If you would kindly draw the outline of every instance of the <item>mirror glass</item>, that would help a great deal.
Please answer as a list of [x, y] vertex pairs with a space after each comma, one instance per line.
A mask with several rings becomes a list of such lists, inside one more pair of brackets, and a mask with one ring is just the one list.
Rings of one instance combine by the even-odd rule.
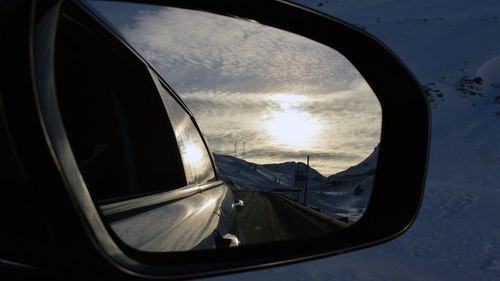
[[[167, 121], [174, 132], [174, 141], [166, 139], [147, 142], [149, 149], [155, 151], [155, 146], [177, 146], [180, 153], [166, 152], [165, 157], [147, 158], [131, 164], [142, 167], [162, 161], [163, 172], [153, 173], [145, 168], [127, 179], [136, 181], [137, 190], [118, 200], [108, 200], [112, 196], [96, 197], [85, 175], [83, 177], [110, 227], [125, 243], [140, 250], [156, 252], [180, 251], [249, 245], [279, 240], [315, 237], [341, 230], [357, 222], [367, 207], [376, 169], [381, 127], [381, 106], [366, 81], [347, 59], [331, 48], [306, 38], [248, 20], [177, 8], [127, 3], [88, 1], [89, 5], [156, 69], [147, 74], [157, 90], [158, 102], [168, 115]], [[185, 178], [168, 181], [176, 176], [170, 166], [180, 159], [182, 163], [177, 174], [184, 172]], [[141, 193], [141, 177], [154, 180], [146, 191]], [[124, 77], [129, 83], [134, 78]]]

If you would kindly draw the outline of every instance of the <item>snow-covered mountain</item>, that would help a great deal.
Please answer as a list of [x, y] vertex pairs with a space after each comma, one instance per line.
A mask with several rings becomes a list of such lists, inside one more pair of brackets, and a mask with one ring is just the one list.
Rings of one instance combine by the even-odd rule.
[[[272, 191], [276, 189], [297, 189], [294, 178], [296, 169], [305, 171], [307, 164], [300, 162], [289, 162], [277, 164], [265, 164], [261, 165], [228, 155], [214, 154], [216, 163], [222, 178], [230, 185], [233, 190], [240, 191]], [[311, 188], [318, 189], [322, 187], [327, 188], [327, 178], [322, 175], [310, 166], [309, 173], [309, 183]]]
[[[307, 165], [302, 162], [284, 162], [286, 163], [272, 164], [267, 164], [261, 165], [268, 170], [272, 172], [282, 179], [293, 183], [294, 181], [295, 172], [298, 170], [305, 172]], [[312, 167], [310, 167], [308, 173], [308, 177], [309, 179], [308, 184], [308, 188], [313, 189], [322, 189], [327, 188], [327, 178], [321, 174], [316, 170]]]
[[[322, 175], [312, 167], [309, 168], [308, 177], [308, 187], [307, 204], [331, 216], [342, 218], [350, 223], [357, 221], [363, 214], [369, 201], [376, 167], [378, 151], [378, 146], [369, 157], [360, 163], [341, 172], [328, 177]], [[234, 191], [253, 191], [280, 192], [292, 199], [303, 202], [303, 194], [304, 182], [295, 180], [296, 173], [301, 172], [305, 175], [306, 164], [302, 162], [289, 162], [273, 164], [256, 164], [228, 155], [215, 154], [215, 160], [222, 178]]]
[[297, 2], [340, 18], [365, 30], [381, 40], [400, 57], [426, 89], [432, 109], [432, 132], [430, 160], [424, 201], [417, 220], [407, 233], [392, 241], [376, 247], [317, 261], [239, 275], [237, 280], [253, 280], [265, 276], [266, 280], [440, 280], [499, 280], [500, 270], [500, 42], [500, 0], [491, 0], [297, 0]]

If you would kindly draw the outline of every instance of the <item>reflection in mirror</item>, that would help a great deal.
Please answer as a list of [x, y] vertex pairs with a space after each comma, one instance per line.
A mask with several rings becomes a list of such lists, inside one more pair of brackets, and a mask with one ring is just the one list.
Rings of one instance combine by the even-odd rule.
[[[176, 8], [113, 2], [90, 2], [92, 6], [143, 56], [154, 66], [169, 86], [162, 84], [161, 79], [154, 78], [171, 122], [175, 122], [176, 116], [186, 115], [169, 93], [170, 85], [190, 109], [210, 148], [224, 188], [209, 180], [211, 172], [193, 171], [186, 157], [186, 152], [182, 155], [185, 171], [191, 177], [202, 173], [204, 182], [192, 182], [202, 191], [192, 194], [186, 191], [190, 183], [185, 179], [186, 187], [177, 188], [188, 193], [169, 202], [172, 191], [147, 195], [146, 200], [164, 203], [147, 205], [144, 212], [136, 212], [128, 219], [117, 211], [116, 216], [109, 216], [112, 228], [125, 243], [145, 251], [170, 251], [224, 247], [319, 236], [343, 229], [359, 220], [367, 207], [376, 169], [381, 127], [381, 107], [370, 87], [349, 61], [333, 49], [303, 37], [250, 21]], [[143, 197], [130, 200], [103, 204], [101, 208], [105, 214], [145, 202]], [[206, 157], [200, 156], [205, 148], [197, 138], [196, 157], [208, 161]], [[178, 135], [177, 142], [181, 150], [193, 150], [189, 144], [180, 144]], [[184, 134], [186, 143], [197, 137], [191, 135]], [[170, 95], [171, 103], [165, 102], [165, 97]], [[180, 113], [175, 113], [171, 106], [176, 106]], [[165, 170], [164, 176], [168, 178], [172, 174]]]

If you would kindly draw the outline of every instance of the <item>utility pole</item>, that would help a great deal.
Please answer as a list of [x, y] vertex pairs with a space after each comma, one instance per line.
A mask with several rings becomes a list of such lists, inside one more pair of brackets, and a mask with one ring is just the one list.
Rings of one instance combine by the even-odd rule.
[[241, 158], [244, 159], [245, 155], [245, 141], [243, 141], [243, 150]]
[[235, 145], [234, 152], [234, 156], [237, 157], [237, 142], [239, 141], [235, 140], [235, 142], [234, 147]]
[[307, 155], [307, 159], [306, 172], [305, 179], [304, 196], [304, 205], [307, 206], [307, 197], [308, 181], [309, 164], [309, 155]]

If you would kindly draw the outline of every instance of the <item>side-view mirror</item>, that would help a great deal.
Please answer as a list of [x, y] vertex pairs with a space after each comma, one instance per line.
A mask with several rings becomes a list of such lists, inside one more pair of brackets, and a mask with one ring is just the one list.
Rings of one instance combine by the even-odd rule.
[[235, 210], [239, 212], [240, 211], [244, 208], [244, 202], [241, 200], [235, 200], [233, 204], [232, 205], [234, 209], [235, 207]]
[[[95, 275], [136, 279], [159, 278], [191, 278], [260, 268], [330, 256], [382, 243], [400, 235], [412, 225], [420, 208], [426, 173], [429, 139], [429, 107], [420, 85], [401, 61], [375, 37], [337, 19], [285, 1], [162, 1], [151, 6], [149, 1], [74, 1], [20, 4], [9, 19], [17, 23], [16, 33], [6, 33], [13, 43], [11, 60], [6, 60], [5, 68], [26, 60], [26, 71], [17, 73], [20, 78], [2, 84], [1, 133], [7, 135], [12, 148], [4, 159], [22, 166], [23, 190], [36, 204], [26, 204], [23, 214], [35, 211], [52, 239], [43, 250], [27, 248], [26, 252], [35, 252], [49, 274], [80, 272], [86, 278]], [[33, 84], [19, 93], [15, 90], [20, 80]], [[1, 179], [13, 187], [17, 173]], [[16, 227], [6, 227], [12, 237], [16, 237]], [[19, 40], [18, 34], [25, 34], [29, 42]], [[19, 103], [31, 105], [20, 108]]]

